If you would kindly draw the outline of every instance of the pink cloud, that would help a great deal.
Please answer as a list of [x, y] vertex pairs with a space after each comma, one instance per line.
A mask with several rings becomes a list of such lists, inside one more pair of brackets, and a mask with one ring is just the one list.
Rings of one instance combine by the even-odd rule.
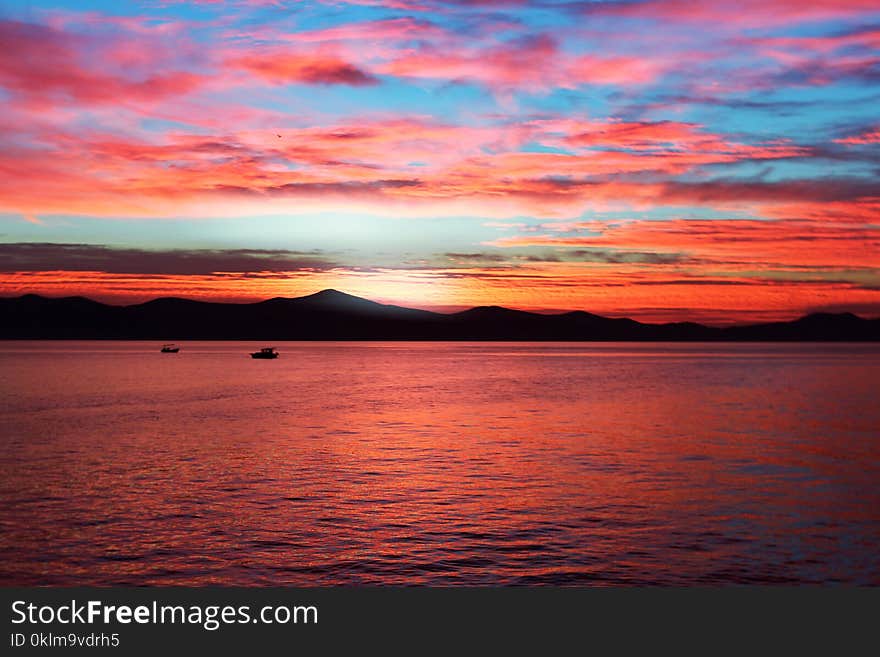
[[374, 76], [355, 65], [333, 54], [262, 49], [259, 53], [230, 59], [228, 64], [246, 70], [264, 79], [274, 83], [296, 83], [320, 85], [328, 85], [339, 84], [353, 86], [377, 85], [378, 81]]
[[421, 20], [410, 17], [397, 18], [345, 24], [329, 28], [298, 32], [286, 35], [279, 36], [298, 43], [315, 42], [356, 41], [372, 41], [376, 40], [398, 42], [418, 40], [446, 38], [450, 36], [447, 31], [425, 20]]
[[[304, 199], [327, 208], [356, 205], [384, 213], [416, 214], [478, 212], [491, 219], [527, 214], [552, 217], [576, 215], [588, 207], [690, 203], [723, 205], [746, 199], [779, 201], [815, 200], [818, 187], [719, 183], [685, 184], [661, 181], [662, 177], [690, 171], [709, 164], [799, 156], [802, 150], [788, 143], [741, 144], [713, 134], [696, 125], [674, 122], [548, 121], [465, 127], [420, 117], [389, 117], [299, 127], [280, 126], [224, 131], [222, 122], [213, 123], [215, 134], [168, 133], [131, 136], [60, 127], [58, 123], [30, 123], [27, 141], [0, 154], [0, 169], [9, 173], [0, 181], [3, 200], [12, 211], [99, 214], [149, 214], [205, 212], [273, 212]], [[532, 142], [565, 148], [568, 152], [524, 152], [523, 145]], [[22, 135], [22, 116], [17, 120], [0, 123], [0, 132]], [[615, 176], [648, 176], [642, 181], [615, 180]], [[234, 201], [221, 208], [223, 197]]]
[[586, 5], [584, 11], [604, 13], [641, 18], [648, 18], [664, 22], [707, 23], [716, 26], [732, 25], [737, 26], [779, 25], [823, 20], [840, 19], [877, 12], [876, 0], [749, 0], [705, 2], [690, 0], [643, 0], [635, 2], [612, 2], [598, 3], [594, 6]]
[[[0, 61], [0, 84], [21, 100], [34, 105], [44, 105], [62, 99], [71, 99], [81, 103], [120, 103], [128, 100], [150, 102], [191, 92], [205, 82], [205, 75], [182, 70], [159, 73], [153, 71], [140, 75], [128, 76], [111, 69], [129, 66], [136, 61], [152, 61], [148, 55], [136, 55], [137, 51], [149, 48], [148, 44], [131, 43], [126, 46], [104, 47], [80, 36], [39, 25], [0, 20], [0, 39], [5, 45], [4, 57]], [[101, 56], [82, 57], [81, 53], [97, 47], [101, 52]]]
[[403, 54], [376, 67], [377, 71], [387, 75], [409, 78], [440, 79], [480, 83], [497, 90], [523, 89], [533, 91], [555, 88], [574, 88], [582, 84], [602, 84], [635, 85], [651, 82], [662, 73], [666, 65], [657, 59], [618, 56], [572, 55], [560, 51], [555, 40], [546, 34], [484, 49], [457, 49], [452, 52], [443, 49], [429, 48]]
[[783, 51], [796, 51], [812, 53], [830, 54], [842, 48], [860, 47], [876, 49], [880, 48], [880, 30], [873, 29], [829, 36], [793, 37], [770, 37], [743, 39], [737, 41], [745, 45], [757, 46], [764, 52], [771, 55]]
[[850, 145], [863, 145], [880, 143], [880, 127], [869, 129], [864, 131], [859, 134], [843, 138], [835, 139], [834, 142]]
[[694, 164], [729, 161], [741, 159], [767, 159], [791, 157], [806, 155], [808, 151], [784, 140], [779, 140], [752, 145], [738, 143], [709, 131], [698, 124], [670, 121], [567, 120], [533, 120], [529, 125], [537, 130], [532, 138], [543, 144], [560, 148], [621, 149], [644, 157], [650, 155], [657, 157], [663, 156], [685, 162], [692, 157]]

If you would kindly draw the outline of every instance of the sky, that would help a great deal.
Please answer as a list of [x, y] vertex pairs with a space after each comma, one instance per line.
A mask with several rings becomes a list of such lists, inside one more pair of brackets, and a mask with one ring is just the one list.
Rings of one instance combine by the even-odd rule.
[[165, 296], [244, 302], [334, 288], [382, 302], [446, 311], [478, 305], [498, 305], [547, 312], [575, 309], [652, 321], [692, 320], [718, 324], [787, 319], [817, 310], [880, 316], [880, 11], [875, 0], [536, 0], [248, 0], [220, 1], [3, 0], [0, 20], [0, 295], [84, 296], [120, 305]]

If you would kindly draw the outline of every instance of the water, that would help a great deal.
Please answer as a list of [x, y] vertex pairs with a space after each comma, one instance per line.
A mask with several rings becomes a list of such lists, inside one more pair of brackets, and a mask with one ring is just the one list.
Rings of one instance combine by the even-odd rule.
[[186, 343], [179, 355], [158, 354], [159, 344], [136, 342], [0, 342], [0, 584], [266, 585], [433, 584], [677, 585], [751, 583], [880, 583], [880, 347], [869, 345], [766, 344], [280, 343], [278, 361], [251, 360], [246, 353], [262, 345], [243, 343]]

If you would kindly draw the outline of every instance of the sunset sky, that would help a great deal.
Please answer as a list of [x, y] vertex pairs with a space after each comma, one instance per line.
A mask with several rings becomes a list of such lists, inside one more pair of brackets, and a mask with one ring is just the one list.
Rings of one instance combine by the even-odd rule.
[[305, 294], [330, 287], [384, 302], [443, 310], [486, 304], [541, 310], [578, 309], [651, 321], [686, 319], [715, 323], [784, 319], [817, 310], [852, 311], [868, 317], [880, 316], [880, 10], [876, 0], [751, 0], [704, 2], [685, 0], [418, 0], [56, 1], [3, 0], [0, 17], [0, 294], [81, 295], [113, 303], [133, 303], [164, 295], [240, 302]]

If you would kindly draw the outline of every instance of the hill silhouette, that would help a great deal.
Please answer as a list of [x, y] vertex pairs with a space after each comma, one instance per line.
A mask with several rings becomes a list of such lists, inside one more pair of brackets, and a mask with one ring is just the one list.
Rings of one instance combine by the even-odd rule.
[[208, 339], [277, 341], [288, 340], [454, 340], [683, 341], [880, 341], [880, 319], [864, 319], [850, 313], [814, 313], [792, 321], [719, 328], [688, 322], [649, 324], [625, 318], [609, 318], [581, 311], [547, 315], [493, 306], [482, 306], [456, 313], [446, 314], [382, 304], [334, 290], [326, 290], [299, 298], [275, 298], [249, 304], [217, 303], [174, 298], [158, 298], [145, 303], [126, 306], [107, 305], [82, 297], [48, 298], [32, 294], [11, 298], [0, 298], [0, 339], [150, 339], [163, 340]]

